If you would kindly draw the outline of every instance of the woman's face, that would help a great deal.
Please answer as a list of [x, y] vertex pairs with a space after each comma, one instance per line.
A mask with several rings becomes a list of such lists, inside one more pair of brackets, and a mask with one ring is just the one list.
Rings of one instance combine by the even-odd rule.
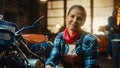
[[68, 30], [74, 31], [78, 31], [82, 28], [81, 27], [85, 21], [85, 19], [84, 15], [83, 15], [81, 10], [77, 8], [73, 8], [75, 9], [72, 9], [66, 19], [66, 23], [68, 28]]

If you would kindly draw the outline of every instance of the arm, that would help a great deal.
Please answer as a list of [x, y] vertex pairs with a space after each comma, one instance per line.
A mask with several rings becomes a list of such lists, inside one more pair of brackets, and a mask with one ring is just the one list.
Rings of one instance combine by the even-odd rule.
[[97, 46], [98, 48], [98, 43], [95, 37], [91, 35], [88, 34], [83, 40], [83, 47], [85, 54], [84, 53], [85, 63], [85, 68], [97, 68], [97, 67], [98, 62], [97, 64], [98, 60], [97, 62], [98, 57], [97, 59], [98, 54], [98, 50]]
[[52, 66], [48, 65], [46, 65], [45, 68], [52, 68]]
[[55, 67], [59, 60], [60, 56], [60, 47], [59, 49], [60, 43], [60, 39], [61, 35], [59, 33], [55, 39], [52, 50], [51, 51], [50, 55], [45, 64], [46, 65], [45, 68], [49, 68], [51, 65], [51, 67]]

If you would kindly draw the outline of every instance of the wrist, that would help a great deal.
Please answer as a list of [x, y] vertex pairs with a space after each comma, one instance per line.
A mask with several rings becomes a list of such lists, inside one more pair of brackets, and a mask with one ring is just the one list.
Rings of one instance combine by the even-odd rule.
[[52, 66], [48, 65], [46, 65], [45, 68], [52, 68]]

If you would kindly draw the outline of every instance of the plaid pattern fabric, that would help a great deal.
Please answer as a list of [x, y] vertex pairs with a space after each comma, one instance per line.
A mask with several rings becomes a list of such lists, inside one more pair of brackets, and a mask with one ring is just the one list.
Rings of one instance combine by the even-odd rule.
[[[98, 63], [97, 64], [98, 49], [98, 43], [96, 38], [92, 35], [88, 33], [83, 37], [83, 39], [78, 38], [76, 42], [76, 46], [75, 50], [77, 55], [84, 55], [85, 68], [96, 68], [96, 67]], [[61, 57], [61, 54], [67, 54], [69, 47], [67, 43], [66, 43], [62, 37], [63, 32], [62, 32], [58, 34], [55, 39], [52, 50], [48, 59], [47, 59], [45, 64], [48, 65], [50, 65], [54, 67], [58, 64]], [[79, 42], [82, 40], [82, 43]]]

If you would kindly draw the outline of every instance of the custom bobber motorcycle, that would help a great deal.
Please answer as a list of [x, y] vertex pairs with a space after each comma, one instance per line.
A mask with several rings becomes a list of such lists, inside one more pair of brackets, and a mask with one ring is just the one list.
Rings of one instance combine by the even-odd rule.
[[[47, 56], [42, 56], [38, 54], [38, 52], [41, 53], [41, 51], [34, 52], [29, 49], [32, 48], [31, 45], [30, 48], [28, 46], [30, 45], [26, 43], [27, 42], [29, 42], [33, 44], [34, 46], [34, 44], [38, 44], [38, 42], [41, 47], [42, 45], [43, 44], [48, 43], [46, 39], [47, 39], [46, 36], [39, 34], [41, 35], [37, 34], [26, 34], [22, 35], [22, 31], [26, 30], [40, 26], [40, 22], [39, 24], [40, 19], [44, 18], [43, 17], [42, 15], [40, 18], [35, 21], [32, 25], [26, 26], [20, 29], [17, 28], [19, 27], [15, 24], [7, 21], [0, 20], [0, 68], [42, 68], [44, 67], [45, 57]], [[30, 41], [30, 38], [29, 40], [28, 36], [32, 38], [33, 38], [32, 41]], [[35, 37], [37, 37], [37, 41], [36, 43], [36, 39], [34, 39]], [[47, 47], [50, 45], [43, 45]], [[43, 52], [45, 53], [45, 49], [46, 51], [45, 47]], [[29, 54], [27, 54], [23, 52], [27, 52]], [[52, 43], [50, 46], [51, 48]], [[39, 48], [41, 48], [40, 46]], [[21, 48], [22, 47], [24, 48]]]

